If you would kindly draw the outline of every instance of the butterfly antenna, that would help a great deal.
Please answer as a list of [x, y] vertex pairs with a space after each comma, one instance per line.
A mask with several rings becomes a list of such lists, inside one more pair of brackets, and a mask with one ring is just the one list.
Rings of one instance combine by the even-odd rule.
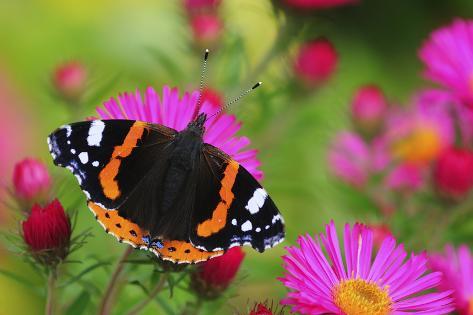
[[227, 103], [223, 106], [216, 112], [209, 117], [210, 118], [211, 118], [219, 114], [225, 110], [227, 108], [237, 102], [251, 92], [257, 88], [262, 85], [262, 82], [258, 82], [255, 84], [249, 89], [241, 93], [239, 96]]
[[206, 49], [204, 55], [202, 66], [201, 76], [199, 88], [199, 94], [197, 102], [196, 110], [194, 114], [194, 117], [198, 114], [202, 104], [202, 96], [205, 82], [205, 78], [207, 66], [207, 62], [209, 54], [209, 49]]

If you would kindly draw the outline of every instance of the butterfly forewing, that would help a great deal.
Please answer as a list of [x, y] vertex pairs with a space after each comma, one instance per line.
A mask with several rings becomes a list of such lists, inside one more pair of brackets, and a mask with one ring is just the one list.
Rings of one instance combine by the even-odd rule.
[[283, 220], [275, 204], [258, 182], [251, 175], [246, 169], [220, 150], [205, 143], [201, 164], [191, 225], [190, 241], [197, 247], [210, 251], [226, 249], [233, 246], [249, 245], [261, 252], [281, 242], [284, 238], [284, 227]]
[[156, 158], [172, 140], [176, 132], [172, 129], [139, 121], [127, 120], [94, 120], [74, 123], [59, 128], [48, 137], [49, 148], [55, 164], [69, 169], [75, 176], [88, 199], [103, 206], [107, 209], [115, 209], [122, 204], [154, 165]]

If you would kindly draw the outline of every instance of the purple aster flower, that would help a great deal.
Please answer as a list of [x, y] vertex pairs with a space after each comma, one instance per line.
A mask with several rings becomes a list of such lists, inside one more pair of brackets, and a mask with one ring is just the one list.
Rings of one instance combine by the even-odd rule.
[[300, 247], [293, 246], [286, 248], [289, 254], [283, 257], [285, 263], [286, 275], [280, 279], [290, 290], [286, 299], [281, 303], [292, 306], [292, 311], [304, 314], [333, 314], [348, 315], [371, 314], [446, 314], [453, 310], [451, 291], [425, 293], [434, 287], [441, 281], [442, 274], [438, 272], [427, 274], [427, 258], [425, 254], [411, 256], [405, 261], [407, 254], [402, 244], [397, 246], [394, 238], [389, 236], [384, 239], [377, 253], [373, 253], [373, 231], [362, 224], [355, 224], [352, 228], [348, 223], [344, 230], [343, 245], [344, 255], [340, 246], [333, 220], [326, 228], [326, 233], [314, 237], [300, 235], [298, 242]]
[[433, 32], [420, 50], [419, 55], [421, 59], [425, 64], [426, 68], [424, 73], [427, 78], [445, 87], [459, 100], [469, 107], [473, 107], [473, 41], [471, 40], [473, 35], [473, 21], [469, 20], [455, 19], [452, 24], [438, 29]]
[[[104, 103], [103, 108], [99, 107], [96, 110], [102, 119], [127, 119], [138, 120], [157, 124], [161, 124], [179, 131], [185, 129], [188, 123], [194, 119], [197, 115], [196, 111], [199, 92], [195, 91], [191, 93], [186, 92], [181, 98], [177, 88], [172, 89], [164, 85], [161, 99], [152, 87], [147, 88], [143, 98], [138, 90], [134, 93], [126, 93], [119, 95], [117, 99], [112, 98]], [[256, 157], [258, 150], [243, 150], [250, 144], [250, 140], [246, 137], [239, 137], [235, 136], [242, 124], [236, 120], [235, 116], [222, 113], [216, 116], [211, 117], [217, 110], [214, 105], [207, 101], [204, 101], [198, 112], [208, 113], [209, 117], [205, 124], [205, 128], [204, 141], [217, 147], [222, 150], [246, 168], [256, 179], [261, 180], [263, 176], [263, 172], [258, 169], [260, 163]]]
[[456, 310], [460, 315], [473, 315], [473, 257], [469, 249], [465, 244], [456, 249], [450, 245], [446, 247], [444, 254], [435, 254], [430, 256], [430, 264], [432, 269], [443, 273], [442, 281], [439, 283], [438, 288], [442, 290], [454, 290], [453, 296], [455, 300]]

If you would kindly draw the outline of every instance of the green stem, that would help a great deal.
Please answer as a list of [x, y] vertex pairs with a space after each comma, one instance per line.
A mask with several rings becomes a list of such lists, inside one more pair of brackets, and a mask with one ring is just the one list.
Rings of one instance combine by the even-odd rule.
[[123, 271], [124, 267], [124, 262], [132, 252], [133, 248], [129, 245], [119, 260], [115, 269], [111, 277], [104, 295], [100, 304], [99, 313], [101, 315], [106, 315], [110, 314], [117, 289], [117, 284], [120, 277]]
[[55, 268], [52, 268], [49, 273], [47, 285], [47, 299], [45, 309], [45, 314], [48, 315], [52, 315], [54, 312], [54, 301], [55, 297], [54, 292], [55, 287], [56, 273]]
[[163, 274], [160, 278], [156, 285], [146, 298], [140, 302], [134, 305], [126, 314], [131, 315], [135, 315], [140, 313], [140, 311], [150, 303], [163, 288], [167, 280], [168, 276], [168, 274]]

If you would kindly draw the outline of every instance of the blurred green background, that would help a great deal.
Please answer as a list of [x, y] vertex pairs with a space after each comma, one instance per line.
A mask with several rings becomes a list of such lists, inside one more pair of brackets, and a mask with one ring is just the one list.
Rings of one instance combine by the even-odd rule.
[[[237, 284], [223, 301], [208, 305], [209, 314], [218, 309], [219, 314], [233, 313], [234, 309], [245, 310], [248, 300], [280, 300], [287, 290], [275, 279], [283, 273], [281, 256], [285, 245], [293, 244], [298, 234], [321, 232], [323, 225], [333, 218], [340, 226], [343, 222], [376, 221], [375, 206], [328, 173], [326, 159], [327, 146], [337, 131], [348, 126], [348, 105], [354, 89], [363, 84], [376, 83], [395, 101], [406, 101], [415, 88], [425, 83], [420, 76], [421, 66], [416, 53], [423, 41], [433, 29], [451, 21], [453, 17], [473, 17], [473, 2], [468, 0], [440, 1], [425, 0], [411, 1], [389, 1], [363, 0], [360, 5], [319, 12], [310, 18], [311, 27], [294, 33], [295, 38], [288, 50], [272, 60], [268, 68], [252, 77], [247, 77], [272, 46], [282, 16], [275, 16], [271, 1], [256, 0], [224, 0], [221, 9], [225, 30], [218, 48], [210, 57], [209, 84], [231, 96], [255, 81], [264, 81], [264, 86], [232, 108], [231, 112], [244, 122], [240, 135], [248, 135], [252, 141], [252, 147], [260, 149], [260, 158], [265, 175], [264, 183], [284, 215], [287, 225], [287, 238], [283, 244], [263, 254], [248, 249]], [[192, 46], [192, 35], [180, 1], [146, 0], [58, 1], [0, 0], [0, 114], [4, 119], [13, 117], [15, 124], [9, 129], [0, 127], [2, 135], [17, 143], [1, 179], [7, 183], [11, 175], [11, 167], [17, 159], [27, 156], [40, 156], [59, 177], [64, 177], [71, 197], [69, 203], [81, 196], [82, 203], [78, 210], [79, 221], [76, 231], [91, 227], [95, 237], [70, 259], [83, 261], [68, 268], [75, 275], [99, 259], [108, 260], [119, 255], [125, 247], [103, 231], [86, 208], [84, 198], [65, 170], [53, 168], [44, 138], [56, 127], [70, 121], [70, 111], [49, 93], [51, 72], [58, 63], [74, 59], [85, 63], [91, 74], [92, 86], [104, 92], [99, 98], [81, 111], [83, 117], [93, 115], [95, 106], [118, 93], [153, 86], [159, 91], [164, 84], [179, 87], [181, 91], [197, 87], [200, 74], [201, 51]], [[328, 37], [339, 51], [340, 62], [334, 77], [330, 82], [310, 95], [298, 97], [285, 92], [290, 88], [292, 58], [299, 42], [320, 35]], [[0, 314], [41, 314], [43, 307], [42, 293], [0, 275]], [[2, 270], [12, 270], [40, 286], [44, 280], [16, 257], [2, 250], [0, 261]], [[102, 289], [106, 285], [111, 265], [96, 270], [83, 278]], [[3, 222], [5, 229], [17, 229], [16, 215], [4, 208]], [[138, 301], [144, 293], [138, 288], [128, 285], [123, 293], [131, 301]], [[82, 286], [74, 285], [64, 288], [64, 302], [77, 296]], [[173, 306], [184, 303], [188, 295], [179, 291], [169, 303]], [[164, 311], [157, 303], [149, 305], [144, 314], [160, 314]], [[117, 314], [126, 309], [125, 305], [117, 305]], [[95, 301], [100, 297], [92, 295], [91, 299]]]

